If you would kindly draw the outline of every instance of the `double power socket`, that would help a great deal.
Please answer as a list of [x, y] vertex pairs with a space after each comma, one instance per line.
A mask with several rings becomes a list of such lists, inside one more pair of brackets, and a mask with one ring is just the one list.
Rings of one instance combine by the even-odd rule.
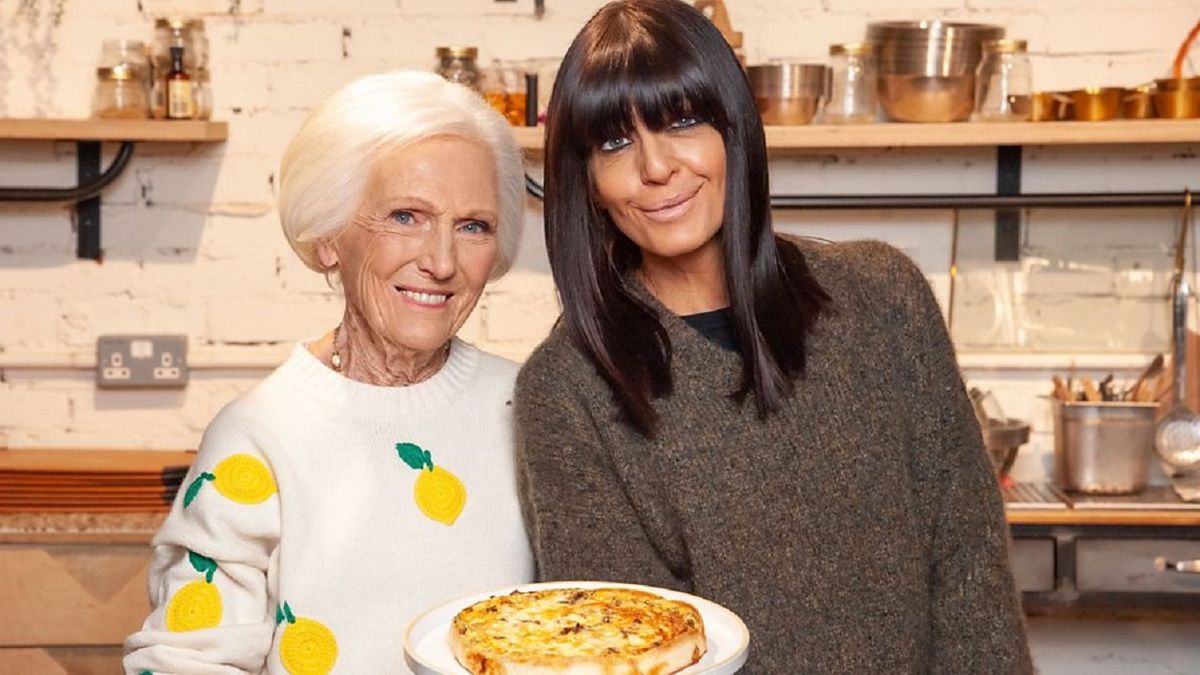
[[182, 388], [187, 385], [189, 374], [187, 363], [187, 335], [109, 335], [99, 337], [97, 343], [97, 385], [103, 388]]

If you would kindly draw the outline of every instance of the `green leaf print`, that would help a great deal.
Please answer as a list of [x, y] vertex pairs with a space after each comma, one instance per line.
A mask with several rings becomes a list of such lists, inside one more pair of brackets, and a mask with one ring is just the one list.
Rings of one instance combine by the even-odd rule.
[[196, 498], [205, 481], [211, 481], [215, 480], [215, 475], [207, 472], [202, 472], [189, 486], [186, 491], [183, 504], [185, 508], [189, 506], [192, 501]]
[[213, 576], [218, 567], [214, 560], [205, 556], [189, 550], [188, 554], [190, 563], [199, 572], [204, 574], [207, 582], [212, 584]]
[[431, 472], [434, 467], [431, 458], [431, 454], [416, 444], [408, 443], [397, 443], [395, 447], [401, 459], [409, 466], [413, 469], [419, 470], [423, 468], [428, 468]]

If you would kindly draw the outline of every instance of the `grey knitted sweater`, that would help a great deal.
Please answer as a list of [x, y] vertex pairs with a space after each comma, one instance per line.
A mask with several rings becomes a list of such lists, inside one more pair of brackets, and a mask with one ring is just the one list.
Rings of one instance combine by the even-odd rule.
[[742, 616], [751, 631], [751, 652], [744, 673], [1031, 673], [1032, 667], [1006, 553], [1007, 530], [996, 484], [938, 306], [923, 275], [906, 256], [880, 242], [828, 244], [797, 240], [815, 276], [832, 299], [832, 310], [820, 319], [809, 346], [808, 371], [783, 409], [760, 422], [751, 399], [740, 405], [729, 398], [740, 379], [740, 356], [713, 345], [639, 287], [633, 290], [656, 309], [671, 339], [674, 392], [654, 403], [661, 422], [656, 440], [647, 440], [624, 421], [617, 400], [592, 365], [558, 326], [526, 363], [517, 382], [518, 469], [524, 510], [540, 578], [624, 581], [676, 588], [716, 601]]

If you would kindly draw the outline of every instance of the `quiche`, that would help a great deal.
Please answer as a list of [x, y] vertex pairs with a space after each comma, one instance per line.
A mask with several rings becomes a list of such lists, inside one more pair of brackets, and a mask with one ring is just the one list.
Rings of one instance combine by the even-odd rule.
[[461, 610], [451, 621], [449, 643], [456, 660], [474, 675], [634, 675], [643, 674], [666, 675], [677, 672], [699, 661], [707, 649], [703, 620], [698, 610], [689, 603], [673, 600], [648, 592], [629, 588], [564, 588], [530, 591], [490, 597]]

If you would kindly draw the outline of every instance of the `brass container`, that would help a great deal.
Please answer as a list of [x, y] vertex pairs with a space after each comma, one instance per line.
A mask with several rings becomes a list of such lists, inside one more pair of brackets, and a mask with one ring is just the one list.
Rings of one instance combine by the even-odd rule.
[[1155, 81], [1156, 91], [1153, 95], [1157, 116], [1161, 118], [1174, 119], [1200, 118], [1200, 77], [1182, 79], [1160, 79]]
[[973, 75], [946, 76], [936, 77], [916, 75], [884, 74], [879, 76], [879, 92], [880, 102], [890, 120], [901, 122], [956, 122], [968, 120], [972, 112], [975, 79]]
[[746, 70], [750, 85], [755, 96], [764, 125], [802, 125], [811, 123], [827, 97], [829, 74], [829, 68], [823, 64], [777, 63], [749, 66]]
[[1125, 90], [1122, 101], [1122, 116], [1126, 119], [1147, 119], [1155, 117], [1155, 111], [1153, 101], [1154, 89], [1153, 85], [1143, 85], [1138, 87]]
[[1073, 106], [1073, 118], [1082, 121], [1101, 121], [1114, 119], [1120, 116], [1122, 100], [1125, 90], [1119, 87], [1089, 87], [1084, 89], [1074, 90], [1068, 93], [1072, 100]]
[[1069, 119], [1072, 112], [1072, 99], [1064, 94], [1056, 92], [1035, 92], [1030, 97], [1030, 121], [1056, 121]]

